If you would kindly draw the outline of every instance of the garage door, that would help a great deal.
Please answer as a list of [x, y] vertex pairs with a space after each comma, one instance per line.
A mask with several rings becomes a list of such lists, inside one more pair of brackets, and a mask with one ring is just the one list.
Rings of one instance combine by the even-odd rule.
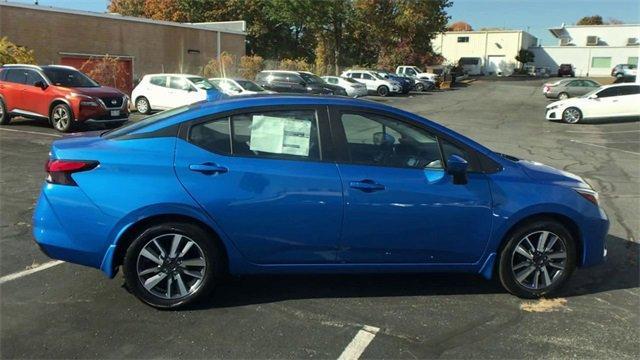
[[490, 75], [497, 75], [502, 76], [506, 69], [507, 64], [505, 60], [505, 56], [490, 56], [488, 57], [486, 73]]
[[133, 88], [133, 64], [131, 58], [107, 58], [100, 56], [62, 56], [60, 62], [61, 64], [75, 67], [91, 77], [103, 85], [114, 87], [130, 95]]

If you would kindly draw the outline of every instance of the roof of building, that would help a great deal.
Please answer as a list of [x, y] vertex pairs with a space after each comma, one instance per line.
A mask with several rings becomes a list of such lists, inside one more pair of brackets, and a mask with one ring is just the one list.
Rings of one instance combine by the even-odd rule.
[[567, 37], [569, 36], [566, 29], [571, 28], [592, 28], [596, 29], [600, 28], [621, 27], [636, 27], [640, 28], [640, 24], [614, 24], [592, 25], [567, 25], [563, 23], [558, 27], [553, 27], [548, 29], [554, 37], [559, 38]]
[[53, 7], [16, 3], [5, 1], [0, 1], [0, 6], [12, 7], [51, 12], [103, 18], [114, 20], [126, 21], [151, 24], [187, 28], [206, 31], [210, 31], [242, 35], [246, 35], [246, 23], [242, 21], [210, 22], [206, 23], [182, 23], [167, 21], [155, 20], [138, 17], [126, 16], [115, 13], [102, 13], [87, 11], [66, 9]]

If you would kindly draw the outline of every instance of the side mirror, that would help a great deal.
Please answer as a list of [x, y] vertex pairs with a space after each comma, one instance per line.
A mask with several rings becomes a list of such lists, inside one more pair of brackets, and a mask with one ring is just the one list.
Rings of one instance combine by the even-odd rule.
[[38, 81], [34, 83], [33, 86], [43, 89], [43, 90], [47, 88], [49, 86], [43, 81]]
[[454, 154], [449, 156], [447, 160], [447, 172], [453, 176], [453, 180], [454, 184], [458, 185], [462, 185], [468, 183], [467, 178], [468, 162], [463, 158]]
[[593, 94], [589, 96], [588, 99], [598, 99], [598, 98], [597, 94]]

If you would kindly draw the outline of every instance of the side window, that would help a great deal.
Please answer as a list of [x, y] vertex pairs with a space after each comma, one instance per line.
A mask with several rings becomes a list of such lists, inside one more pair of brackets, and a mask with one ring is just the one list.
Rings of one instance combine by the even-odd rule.
[[442, 169], [440, 149], [436, 137], [421, 129], [397, 120], [375, 114], [344, 112], [340, 118], [344, 129], [350, 161], [354, 163], [370, 165], [421, 169], [428, 168]]
[[619, 95], [619, 87], [609, 87], [611, 88], [607, 88], [597, 93], [597, 96], [600, 98], [604, 98], [608, 97], [617, 96]]
[[632, 86], [626, 86], [620, 87], [619, 94], [619, 95], [623, 96], [624, 95], [635, 95], [640, 94], [640, 86], [636, 86], [634, 85]]
[[27, 85], [32, 85], [32, 86], [37, 82], [44, 82], [44, 80], [41, 75], [37, 72], [33, 70], [25, 70], [26, 82]]
[[283, 111], [259, 112], [231, 116], [231, 122], [233, 131], [232, 146], [233, 155], [248, 156], [293, 160], [321, 160], [316, 112], [312, 110], [287, 110]]
[[327, 77], [327, 82], [331, 84], [337, 84], [338, 82], [339, 81], [335, 78], [330, 78], [332, 77], [328, 78]]
[[356, 79], [360, 79], [362, 78], [361, 74], [362, 75], [361, 73], [352, 73], [350, 74], [351, 76], [349, 77]]
[[26, 76], [24, 70], [16, 69], [8, 69], [7, 72], [6, 77], [6, 81], [9, 82], [21, 84], [26, 84]]
[[363, 72], [362, 76], [364, 79], [369, 80], [373, 80], [373, 78], [370, 74], [364, 73]]
[[566, 85], [570, 87], [575, 87], [582, 86], [582, 82], [578, 80], [575, 80], [570, 82]]
[[226, 117], [222, 119], [218, 119], [208, 122], [198, 124], [192, 127], [189, 132], [188, 141], [209, 151], [221, 154], [231, 154], [231, 147], [230, 134], [229, 119]]
[[404, 71], [410, 76], [416, 76], [417, 73], [412, 69], [410, 68], [408, 68]]
[[184, 90], [189, 90], [191, 87], [189, 83], [188, 83], [186, 79], [179, 77], [170, 77], [170, 82], [169, 87], [173, 89]]
[[154, 85], [159, 86], [166, 87], [166, 77], [164, 76], [154, 76], [153, 78], [152, 76], [149, 82]]
[[440, 140], [445, 161], [452, 155], [457, 155], [461, 157], [467, 161], [469, 165], [468, 171], [478, 171], [474, 166], [474, 162], [469, 153], [461, 148], [460, 148], [448, 141], [441, 138]]

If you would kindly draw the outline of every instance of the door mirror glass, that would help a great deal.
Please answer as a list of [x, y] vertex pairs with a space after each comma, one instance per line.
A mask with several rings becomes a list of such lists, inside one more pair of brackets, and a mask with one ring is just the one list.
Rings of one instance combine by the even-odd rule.
[[36, 81], [33, 85], [36, 87], [43, 89], [43, 90], [47, 88], [49, 86], [43, 81]]
[[597, 94], [593, 94], [588, 97], [590, 99], [597, 99], [598, 97], [598, 95]]
[[463, 158], [457, 155], [453, 154], [448, 157], [447, 162], [447, 172], [453, 176], [454, 184], [467, 184], [467, 178], [468, 162]]

